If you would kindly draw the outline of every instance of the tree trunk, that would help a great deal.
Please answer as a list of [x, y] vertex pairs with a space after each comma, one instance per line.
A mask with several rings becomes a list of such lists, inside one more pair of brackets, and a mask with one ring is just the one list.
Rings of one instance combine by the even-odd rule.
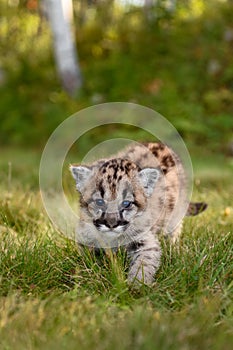
[[167, 8], [168, 12], [172, 14], [175, 13], [176, 9], [177, 1], [175, 0], [169, 0], [167, 3]]
[[152, 10], [157, 1], [158, 0], [144, 0], [144, 12], [147, 20], [150, 22], [153, 20], [154, 16], [154, 13], [153, 15]]
[[64, 89], [72, 96], [81, 88], [82, 84], [82, 79], [78, 59], [75, 43], [73, 29], [73, 7], [72, 0], [48, 0], [44, 2], [46, 4], [48, 16], [53, 36], [55, 56], [58, 73], [63, 85]]

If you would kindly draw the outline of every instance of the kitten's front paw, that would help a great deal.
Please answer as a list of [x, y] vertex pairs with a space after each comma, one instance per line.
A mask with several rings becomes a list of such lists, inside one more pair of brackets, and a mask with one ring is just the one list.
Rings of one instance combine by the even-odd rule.
[[148, 285], [152, 285], [152, 284], [154, 281], [154, 271], [145, 271], [145, 270], [142, 265], [137, 271], [133, 270], [133, 269], [129, 271], [128, 278], [128, 284], [133, 286]]

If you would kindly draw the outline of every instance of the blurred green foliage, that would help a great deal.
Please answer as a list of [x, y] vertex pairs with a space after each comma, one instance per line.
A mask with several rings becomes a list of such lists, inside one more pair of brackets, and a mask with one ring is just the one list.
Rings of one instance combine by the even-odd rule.
[[[46, 18], [42, 14], [39, 4], [35, 1], [18, 1], [0, 0], [0, 53], [0, 117], [1, 121], [0, 145], [27, 145], [42, 147], [50, 134], [59, 123], [73, 113], [92, 104], [114, 101], [128, 101], [138, 103], [155, 109], [171, 121], [190, 146], [195, 145], [203, 146], [212, 151], [226, 151], [233, 138], [233, 2], [213, 0], [209, 1], [178, 1], [174, 11], [167, 9], [165, 1], [157, 1], [157, 5], [150, 9], [149, 15], [144, 8], [131, 5], [125, 7], [116, 1], [98, 1], [94, 2], [74, 1], [77, 47], [84, 79], [83, 89], [75, 99], [71, 99], [62, 89], [57, 75], [53, 57], [51, 33]], [[101, 131], [96, 130], [86, 138], [86, 143], [94, 143], [101, 136]], [[131, 130], [124, 129], [124, 135], [130, 135]]]

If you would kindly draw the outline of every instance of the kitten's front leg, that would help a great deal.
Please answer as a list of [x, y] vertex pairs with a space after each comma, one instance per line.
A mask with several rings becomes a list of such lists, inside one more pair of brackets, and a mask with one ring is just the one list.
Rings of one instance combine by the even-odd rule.
[[160, 265], [161, 249], [159, 241], [157, 237], [150, 231], [146, 236], [138, 241], [133, 242], [128, 246], [127, 251], [128, 256], [130, 259], [130, 266], [128, 276], [128, 281], [130, 284], [137, 283], [143, 283], [149, 285], [153, 283], [154, 279], [155, 272], [156, 272]]

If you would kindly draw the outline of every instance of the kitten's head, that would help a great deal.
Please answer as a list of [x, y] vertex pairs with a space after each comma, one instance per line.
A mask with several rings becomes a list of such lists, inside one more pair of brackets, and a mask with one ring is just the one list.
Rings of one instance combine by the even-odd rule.
[[117, 234], [121, 233], [127, 230], [134, 221], [136, 217], [140, 216], [145, 210], [149, 198], [153, 192], [157, 182], [160, 177], [160, 171], [155, 168], [149, 168], [141, 169], [134, 163], [128, 160], [122, 159], [111, 159], [98, 165], [92, 166], [79, 166], [71, 165], [70, 170], [76, 182], [76, 187], [80, 194], [81, 213], [83, 211], [83, 217], [94, 225], [95, 228], [101, 232], [109, 232]]

